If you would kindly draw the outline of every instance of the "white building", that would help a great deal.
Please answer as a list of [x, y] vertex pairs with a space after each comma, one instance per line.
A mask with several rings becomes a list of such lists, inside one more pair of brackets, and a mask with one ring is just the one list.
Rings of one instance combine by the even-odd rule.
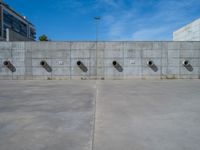
[[174, 32], [173, 33], [173, 41], [200, 41], [200, 19], [198, 19], [189, 24], [181, 28]]

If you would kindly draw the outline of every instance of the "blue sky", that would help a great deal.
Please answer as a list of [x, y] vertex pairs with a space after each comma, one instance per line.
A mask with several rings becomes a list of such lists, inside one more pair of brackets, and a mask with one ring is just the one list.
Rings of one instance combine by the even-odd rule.
[[200, 0], [3, 0], [21, 14], [27, 17], [36, 27], [37, 35], [46, 34], [51, 39], [56, 41], [79, 40], [95, 40], [95, 25], [94, 16], [102, 16], [99, 25], [99, 40], [113, 40], [118, 41], [123, 40], [172, 40], [172, 32], [182, 26], [200, 17]]

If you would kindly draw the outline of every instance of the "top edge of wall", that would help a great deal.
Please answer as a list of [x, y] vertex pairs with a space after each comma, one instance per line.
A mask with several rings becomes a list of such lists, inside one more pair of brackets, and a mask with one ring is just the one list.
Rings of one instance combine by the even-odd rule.
[[58, 43], [73, 42], [86, 42], [84, 43], [90, 42], [99, 43], [110, 42], [114, 42], [118, 43], [122, 42], [131, 43], [145, 43], [143, 42], [149, 43], [153, 42], [162, 43], [168, 42], [175, 43], [183, 43], [198, 42], [196, 43], [200, 42], [200, 41], [97, 41], [99, 42], [95, 41], [83, 41], [85, 40], [81, 41], [82, 40], [78, 41], [47, 41], [43, 42], [39, 41], [9, 41], [11, 42], [4, 41], [0, 41], [0, 43]]

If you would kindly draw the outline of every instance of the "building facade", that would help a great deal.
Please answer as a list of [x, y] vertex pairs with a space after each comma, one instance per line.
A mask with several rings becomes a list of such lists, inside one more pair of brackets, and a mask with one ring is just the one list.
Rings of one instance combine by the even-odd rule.
[[173, 41], [200, 41], [200, 19], [198, 19], [189, 24], [179, 29], [173, 33]]
[[27, 20], [26, 18], [19, 14], [2, 1], [0, 0], [0, 40], [3, 41], [7, 40], [12, 41], [31, 41], [35, 40], [35, 36], [36, 34], [34, 25]]

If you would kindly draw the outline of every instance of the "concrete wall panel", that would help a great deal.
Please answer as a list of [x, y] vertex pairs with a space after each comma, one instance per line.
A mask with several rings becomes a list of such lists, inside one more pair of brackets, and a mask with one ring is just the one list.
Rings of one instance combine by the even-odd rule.
[[[118, 79], [141, 78], [145, 79], [148, 78], [157, 78], [162, 79], [167, 78], [172, 79], [181, 78], [185, 79], [186, 78], [191, 79], [200, 77], [200, 42], [97, 42], [25, 42], [0, 42], [0, 79], [74, 79]], [[16, 68], [15, 72], [13, 72], [4, 66], [2, 62], [6, 60], [11, 61]], [[41, 60], [46, 60], [52, 70], [49, 72], [39, 64]], [[183, 60], [189, 60], [192, 68], [189, 69], [182, 65]], [[82, 70], [77, 64], [77, 61], [81, 61], [87, 69], [87, 71]], [[156, 69], [148, 66], [146, 62], [150, 60], [154, 61]], [[117, 61], [120, 65], [120, 69], [113, 66], [113, 61]]]
[[8, 61], [12, 62], [12, 43], [8, 42], [9, 43], [5, 42], [1, 42], [0, 47], [0, 61], [1, 59], [0, 64], [1, 62], [0, 66], [1, 70], [0, 68], [0, 79], [13, 79], [13, 74], [8, 68], [3, 65], [4, 61], [8, 60]]

